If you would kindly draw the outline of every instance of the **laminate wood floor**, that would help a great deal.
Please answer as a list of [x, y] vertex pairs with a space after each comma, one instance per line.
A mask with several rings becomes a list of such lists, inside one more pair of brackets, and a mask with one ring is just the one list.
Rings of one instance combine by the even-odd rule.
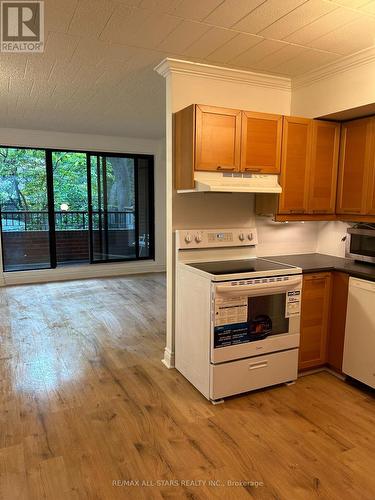
[[221, 498], [298, 499], [375, 499], [375, 405], [373, 395], [346, 384], [325, 372], [304, 377], [291, 387], [282, 386], [230, 399], [220, 406], [212, 406], [175, 370], [167, 370], [161, 363], [165, 331], [165, 288], [163, 275], [145, 275], [135, 277], [80, 281], [5, 288], [0, 291], [1, 330], [0, 389], [0, 497], [5, 500], [24, 499], [164, 499], [176, 498], [199, 499]]

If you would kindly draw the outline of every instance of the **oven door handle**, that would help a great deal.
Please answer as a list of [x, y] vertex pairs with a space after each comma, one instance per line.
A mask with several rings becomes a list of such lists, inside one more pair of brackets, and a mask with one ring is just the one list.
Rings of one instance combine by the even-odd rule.
[[301, 275], [295, 278], [291, 278], [287, 281], [278, 282], [274, 283], [266, 283], [247, 285], [216, 285], [216, 293], [223, 294], [246, 294], [252, 291], [251, 295], [255, 294], [259, 291], [266, 291], [270, 293], [270, 294], [279, 292], [279, 291], [283, 290], [287, 291], [288, 289], [296, 287], [297, 285], [301, 285]]

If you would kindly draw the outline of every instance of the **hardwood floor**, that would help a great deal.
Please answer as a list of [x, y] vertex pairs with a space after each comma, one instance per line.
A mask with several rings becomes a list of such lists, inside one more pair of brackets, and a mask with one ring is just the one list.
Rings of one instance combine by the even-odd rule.
[[[167, 370], [160, 362], [164, 345], [165, 292], [163, 275], [147, 275], [126, 278], [93, 280], [5, 288], [0, 290], [1, 331], [0, 390], [0, 499], [162, 499], [177, 498], [200, 499], [220, 498], [299, 499], [375, 499], [375, 404], [373, 395], [346, 384], [325, 372], [303, 377], [293, 387], [282, 386], [229, 399], [223, 405], [215, 406], [205, 400], [176, 370]], [[245, 483], [228, 485], [227, 480], [264, 483], [257, 486]]]

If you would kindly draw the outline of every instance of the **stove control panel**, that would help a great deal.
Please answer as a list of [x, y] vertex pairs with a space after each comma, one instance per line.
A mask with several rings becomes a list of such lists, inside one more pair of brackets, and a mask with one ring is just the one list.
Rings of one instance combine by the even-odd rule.
[[198, 229], [182, 230], [176, 230], [176, 237], [178, 248], [182, 249], [195, 248], [210, 248], [231, 247], [254, 246], [257, 244], [257, 232], [256, 228], [240, 228], [236, 229], [206, 229], [202, 230]]

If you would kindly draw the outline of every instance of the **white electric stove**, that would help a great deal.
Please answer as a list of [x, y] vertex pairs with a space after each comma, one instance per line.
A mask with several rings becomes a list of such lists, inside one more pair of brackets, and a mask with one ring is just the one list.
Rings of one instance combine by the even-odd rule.
[[302, 284], [302, 269], [279, 263], [276, 259], [256, 258], [257, 232], [255, 228], [241, 228], [237, 229], [189, 230], [176, 231], [176, 298], [175, 350], [176, 368], [208, 399], [215, 403], [229, 396], [281, 383], [294, 381], [297, 377], [298, 351], [300, 332], [300, 311]]

